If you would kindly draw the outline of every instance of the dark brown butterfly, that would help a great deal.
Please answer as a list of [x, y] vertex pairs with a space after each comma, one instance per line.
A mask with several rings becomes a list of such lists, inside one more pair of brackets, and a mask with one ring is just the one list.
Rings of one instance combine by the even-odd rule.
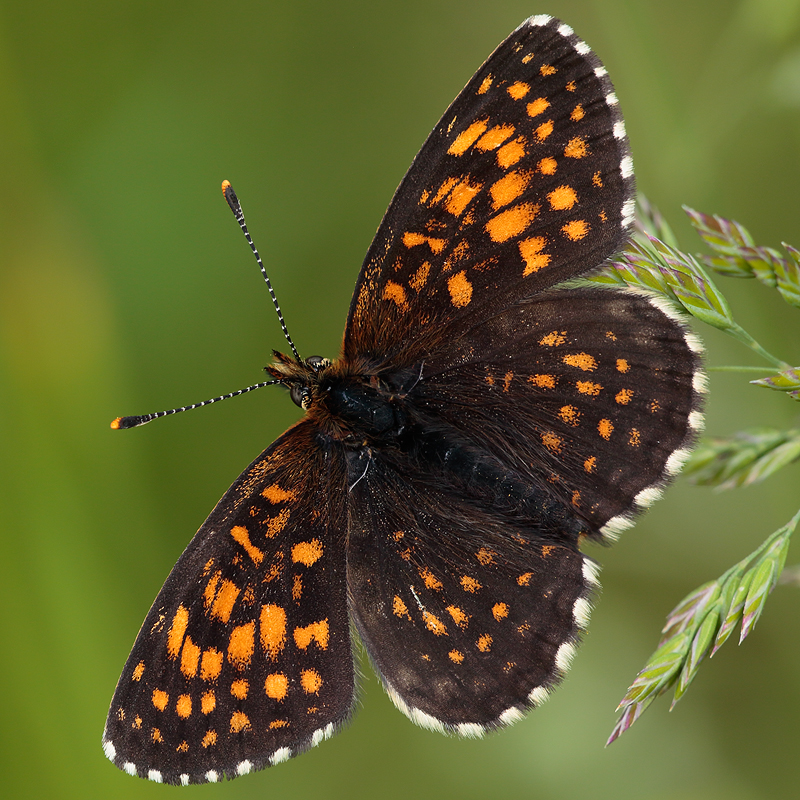
[[182, 555], [149, 612], [116, 688], [103, 739], [106, 756], [131, 775], [180, 784], [229, 779], [286, 760], [331, 736], [353, 713], [355, 693], [352, 630], [357, 632], [394, 703], [417, 724], [470, 737], [512, 722], [542, 701], [566, 670], [587, 617], [598, 568], [578, 549], [582, 539], [603, 540], [616, 536], [679, 469], [700, 419], [699, 345], [668, 309], [651, 297], [629, 292], [555, 285], [597, 267], [625, 245], [633, 221], [634, 183], [631, 158], [616, 95], [600, 61], [567, 25], [546, 15], [525, 21], [480, 68], [429, 136], [397, 191], [370, 248], [356, 284], [339, 360], [278, 355], [267, 371], [307, 413], [250, 465], [229, 489]]

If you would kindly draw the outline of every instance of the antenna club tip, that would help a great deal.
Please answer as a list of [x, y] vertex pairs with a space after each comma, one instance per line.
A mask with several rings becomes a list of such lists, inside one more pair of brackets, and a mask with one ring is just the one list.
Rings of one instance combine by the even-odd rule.
[[150, 414], [149, 416], [133, 416], [119, 417], [113, 420], [110, 426], [113, 430], [126, 429], [136, 427], [149, 421], [153, 418]]
[[230, 182], [225, 179], [222, 183], [222, 191], [225, 199], [231, 209], [237, 217], [241, 214], [241, 208], [235, 192]]

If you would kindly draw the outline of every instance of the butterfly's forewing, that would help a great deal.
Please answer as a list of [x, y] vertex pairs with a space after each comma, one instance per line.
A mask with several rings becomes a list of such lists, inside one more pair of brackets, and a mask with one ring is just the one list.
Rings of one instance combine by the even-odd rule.
[[354, 673], [346, 605], [345, 560], [346, 487], [342, 454], [320, 440], [312, 424], [306, 421], [294, 426], [261, 455], [230, 488], [179, 559], [149, 612], [123, 671], [112, 702], [104, 735], [104, 749], [113, 762], [129, 773], [168, 783], [191, 783], [220, 780], [282, 761], [329, 737], [349, 716], [354, 702]]
[[412, 720], [426, 727], [469, 735], [518, 720], [525, 709], [542, 701], [569, 664], [576, 638], [588, 619], [589, 597], [595, 584], [593, 563], [579, 552], [573, 542], [553, 531], [546, 537], [532, 521], [514, 513], [499, 514], [441, 479], [405, 470], [402, 463], [378, 457], [351, 493], [348, 571], [353, 617], [361, 638], [392, 699]]
[[501, 44], [455, 100], [426, 141], [398, 189], [371, 246], [358, 279], [345, 332], [344, 356], [351, 359], [363, 354], [392, 358], [395, 364], [400, 353], [421, 353], [442, 326], [504, 307], [512, 297], [527, 296], [597, 265], [621, 248], [632, 220], [634, 183], [625, 130], [611, 83], [598, 59], [567, 25], [548, 17], [532, 17]]
[[700, 410], [704, 388], [699, 358], [700, 344], [667, 307], [654, 298], [628, 292], [575, 288], [546, 292], [512, 306], [502, 314], [476, 322], [471, 330], [425, 360], [422, 378], [414, 388], [415, 403], [429, 415], [429, 427], [444, 424], [503, 463], [505, 467], [572, 508], [574, 514], [586, 522], [590, 533], [600, 532], [611, 537], [628, 527], [636, 511], [648, 507], [659, 495], [664, 482], [677, 473], [702, 422]]

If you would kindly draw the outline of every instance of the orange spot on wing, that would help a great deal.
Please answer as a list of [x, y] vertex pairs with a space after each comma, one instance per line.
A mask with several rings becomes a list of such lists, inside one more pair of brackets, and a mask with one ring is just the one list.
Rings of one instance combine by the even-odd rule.
[[587, 156], [589, 153], [589, 148], [584, 138], [580, 137], [573, 137], [565, 147], [564, 154], [567, 157], [578, 159]]
[[577, 426], [581, 415], [578, 409], [574, 406], [570, 405], [565, 405], [559, 411], [559, 417], [567, 424], [573, 426]]
[[584, 110], [581, 104], [577, 104], [573, 110], [570, 115], [570, 119], [575, 122], [582, 120], [584, 118], [585, 114]]
[[640, 434], [638, 430], [634, 428], [635, 429], [631, 429], [629, 437], [629, 444], [632, 446], [637, 447], [641, 444], [641, 439]]
[[323, 547], [320, 541], [316, 538], [309, 541], [296, 544], [292, 549], [292, 559], [294, 563], [301, 563], [308, 568], [318, 561], [323, 556]]
[[463, 576], [460, 581], [462, 588], [466, 591], [470, 593], [474, 593], [481, 588], [481, 584], [476, 580], [468, 576]]
[[538, 170], [544, 175], [551, 175], [555, 173], [557, 168], [557, 163], [555, 159], [551, 157], [545, 157], [540, 160], [537, 165]]
[[536, 116], [544, 112], [550, 105], [549, 101], [545, 98], [539, 97], [527, 105], [527, 112], [530, 117]]
[[552, 134], [554, 127], [553, 120], [549, 120], [546, 122], [541, 124], [535, 129], [534, 133], [539, 142], [542, 142], [548, 138]]
[[584, 461], [584, 468], [587, 473], [592, 473], [595, 468], [597, 459], [593, 455]]
[[450, 294], [452, 304], [459, 308], [465, 307], [471, 302], [473, 290], [472, 285], [466, 276], [466, 272], [462, 270], [449, 278], [448, 283], [448, 290]]
[[615, 397], [616, 403], [623, 405], [627, 405], [633, 397], [633, 391], [629, 389], [621, 389]]
[[176, 704], [176, 714], [183, 719], [188, 718], [192, 712], [192, 704], [191, 697], [187, 694], [183, 694], [178, 697]]
[[301, 686], [306, 694], [317, 694], [322, 686], [323, 684], [323, 680], [319, 673], [313, 669], [306, 669], [301, 672]]
[[289, 519], [291, 512], [290, 508], [286, 507], [281, 510], [277, 515], [268, 519], [264, 534], [265, 538], [272, 538], [282, 531], [285, 527]]
[[450, 146], [447, 152], [451, 155], [460, 156], [464, 154], [486, 130], [488, 126], [488, 120], [481, 120], [472, 123], [467, 129], [458, 134], [456, 138]]
[[477, 648], [482, 652], [488, 652], [491, 648], [493, 640], [492, 636], [488, 634], [484, 634], [479, 637], [476, 643]]
[[230, 689], [231, 695], [240, 700], [243, 700], [247, 698], [249, 689], [249, 682], [244, 679], [237, 679], [232, 682]]
[[[430, 203], [435, 204], [438, 203], [449, 194], [458, 181], [456, 177], [451, 176], [443, 181]], [[419, 234], [407, 234], [410, 238], [415, 236], [420, 237], [413, 243], [416, 244], [420, 244], [425, 239]], [[413, 246], [413, 244], [408, 244], [406, 246]]]
[[442, 590], [443, 586], [440, 580], [438, 580], [428, 568], [423, 568], [419, 570], [419, 572], [421, 578], [425, 584], [426, 588], [437, 591]]
[[476, 143], [476, 148], [485, 151], [493, 150], [497, 148], [501, 145], [514, 134], [516, 130], [514, 126], [509, 124], [502, 124], [494, 127], [485, 133]]
[[535, 272], [545, 267], [550, 263], [551, 257], [549, 254], [542, 252], [548, 242], [544, 236], [534, 236], [519, 242], [520, 255], [525, 263], [525, 268], [523, 272], [523, 277], [526, 277]]
[[154, 707], [160, 711], [164, 711], [167, 706], [169, 699], [169, 695], [161, 689], [154, 689], [152, 693], [152, 703]]
[[495, 242], [504, 242], [526, 230], [539, 212], [539, 204], [527, 203], [522, 203], [498, 214], [492, 218], [486, 223], [485, 228], [491, 239]]
[[170, 658], [177, 658], [183, 642], [183, 638], [188, 624], [189, 613], [187, 608], [180, 604], [174, 615], [167, 637], [167, 651]]
[[230, 733], [236, 733], [241, 732], [246, 730], [250, 730], [251, 727], [249, 719], [242, 711], [236, 711], [231, 715], [230, 726]]
[[405, 617], [411, 621], [411, 618], [406, 605], [402, 599], [396, 594], [393, 599], [393, 613], [398, 617]]
[[224, 579], [219, 585], [209, 612], [211, 616], [226, 624], [229, 621], [235, 602], [240, 592], [239, 588], [231, 581]]
[[495, 619], [499, 621], [507, 617], [509, 612], [509, 608], [507, 604], [503, 603], [496, 603], [492, 608], [492, 613]]
[[517, 81], [507, 87], [506, 91], [512, 99], [517, 100], [521, 99], [527, 95], [530, 90], [530, 85], [523, 82]]
[[577, 195], [573, 188], [567, 185], [562, 185], [548, 193], [547, 197], [551, 207], [554, 210], [570, 210], [578, 201]]
[[227, 654], [228, 661], [238, 670], [242, 670], [249, 666], [253, 655], [254, 647], [255, 621], [235, 627], [231, 632], [228, 643]]
[[456, 624], [463, 629], [468, 625], [469, 617], [462, 609], [454, 605], [446, 606], [446, 609]]
[[201, 651], [199, 646], [195, 645], [189, 636], [186, 636], [181, 655], [181, 672], [188, 678], [192, 678], [196, 676], [198, 668]]
[[208, 730], [201, 741], [201, 745], [205, 748], [212, 746], [217, 743], [217, 733], [213, 730]]
[[327, 650], [329, 642], [329, 628], [327, 619], [318, 622], [309, 624], [308, 626], [295, 628], [293, 634], [296, 646], [300, 649], [305, 649], [314, 641], [322, 650]]
[[212, 712], [216, 707], [216, 700], [215, 693], [209, 690], [203, 693], [201, 697], [201, 712], [206, 715]]
[[382, 296], [383, 300], [389, 300], [394, 302], [401, 311], [408, 311], [408, 303], [405, 290], [401, 285], [393, 281], [389, 280], [385, 284]]
[[272, 604], [262, 606], [260, 614], [260, 642], [270, 660], [275, 660], [286, 644], [286, 612], [282, 607]]
[[200, 669], [200, 676], [202, 680], [209, 681], [216, 680], [221, 672], [223, 660], [223, 653], [215, 648], [212, 647], [204, 651], [201, 658]]
[[433, 614], [424, 610], [422, 616], [427, 628], [437, 636], [447, 635], [446, 626]]
[[493, 204], [493, 209], [496, 210], [503, 206], [507, 205], [517, 199], [523, 194], [529, 183], [531, 178], [531, 172], [510, 171], [492, 185], [489, 191]]
[[626, 359], [616, 359], [616, 368], [619, 372], [624, 374], [628, 372], [630, 368], [628, 363]]
[[453, 663], [457, 664], [461, 664], [464, 659], [464, 655], [462, 652], [455, 650], [451, 650], [448, 654], [448, 656]]
[[562, 232], [572, 241], [577, 241], [585, 237], [589, 231], [589, 224], [583, 220], [574, 220], [562, 226]]
[[286, 502], [292, 502], [296, 500], [297, 496], [296, 492], [289, 490], [284, 490], [276, 484], [274, 484], [262, 490], [262, 496], [272, 504], [276, 504]]
[[483, 183], [478, 183], [472, 184], [466, 179], [457, 183], [451, 191], [445, 203], [445, 209], [454, 216], [460, 216], [463, 212], [468, 204], [477, 196], [483, 187]]
[[477, 559], [483, 566], [487, 566], [493, 563], [496, 553], [488, 548], [482, 547], [477, 551], [476, 556]]
[[543, 445], [551, 452], [556, 453], [560, 452], [563, 442], [562, 438], [551, 432], [544, 432], [541, 437]]
[[446, 243], [444, 239], [426, 236], [415, 232], [407, 232], [403, 234], [402, 240], [404, 245], [409, 248], [427, 243], [433, 253], [438, 254], [442, 252]]
[[264, 553], [252, 544], [249, 537], [249, 533], [246, 527], [242, 526], [233, 526], [230, 532], [235, 541], [242, 546], [247, 554], [256, 566], [260, 565], [264, 557]]
[[540, 68], [540, 74], [545, 77], [550, 76], [556, 73], [557, 69], [551, 65], [542, 65]]
[[265, 680], [265, 694], [272, 699], [282, 701], [288, 694], [288, 680], [286, 675], [282, 673], [274, 673], [268, 675]]
[[528, 378], [528, 382], [539, 388], [550, 389], [554, 388], [556, 384], [556, 379], [554, 375], [546, 374], [536, 374], [538, 375], [533, 375]]
[[429, 262], [425, 261], [409, 279], [409, 285], [415, 292], [419, 293], [425, 285], [427, 281], [431, 266]]
[[500, 147], [497, 153], [497, 160], [498, 164], [502, 169], [506, 169], [512, 166], [525, 157], [526, 153], [525, 148], [524, 141], [520, 136], [518, 138]]
[[484, 94], [488, 91], [492, 84], [493, 80], [491, 75], [487, 75], [483, 80], [476, 94]]
[[132, 676], [132, 680], [138, 682], [141, 678], [145, 670], [145, 665], [143, 661], [140, 661], [134, 669]]
[[566, 331], [559, 332], [557, 331], [553, 331], [541, 338], [538, 343], [543, 346], [561, 346], [566, 340]]
[[598, 396], [603, 387], [599, 384], [591, 381], [576, 381], [576, 387], [581, 394], [585, 394], [591, 396]]
[[610, 420], [604, 418], [600, 420], [598, 424], [597, 429], [601, 437], [605, 439], [605, 440], [609, 440], [612, 433], [614, 429], [614, 427]]
[[562, 361], [569, 366], [581, 369], [583, 371], [592, 371], [596, 369], [598, 365], [597, 360], [588, 353], [582, 352], [583, 353], [569, 354], [564, 356]]

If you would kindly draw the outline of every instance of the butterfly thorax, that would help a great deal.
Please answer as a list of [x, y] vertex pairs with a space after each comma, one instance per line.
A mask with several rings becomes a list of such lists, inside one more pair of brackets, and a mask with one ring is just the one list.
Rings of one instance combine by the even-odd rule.
[[319, 432], [341, 442], [347, 447], [358, 448], [365, 446], [396, 446], [409, 428], [408, 415], [404, 407], [405, 392], [399, 391], [394, 380], [390, 382], [379, 374], [379, 368], [366, 362], [355, 364], [343, 358], [334, 362], [314, 355], [300, 363], [280, 353], [275, 353], [276, 361], [266, 370], [289, 390], [293, 402], [304, 409], [317, 426]]

